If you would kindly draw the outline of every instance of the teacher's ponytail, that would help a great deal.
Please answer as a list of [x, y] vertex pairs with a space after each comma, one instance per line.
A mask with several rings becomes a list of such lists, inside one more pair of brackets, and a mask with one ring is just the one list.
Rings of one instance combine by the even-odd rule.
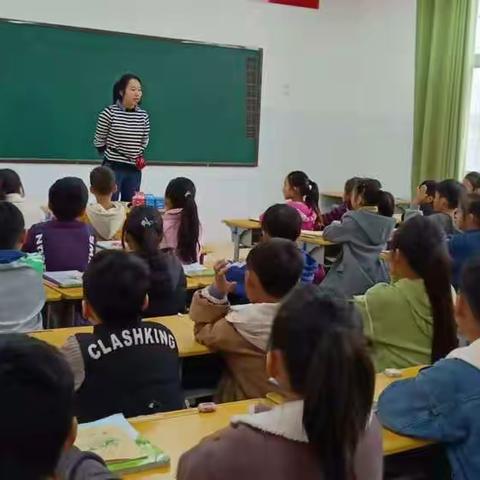
[[124, 93], [130, 80], [137, 80], [140, 84], [142, 83], [139, 77], [133, 74], [125, 74], [113, 85], [113, 103], [121, 102], [123, 98]]

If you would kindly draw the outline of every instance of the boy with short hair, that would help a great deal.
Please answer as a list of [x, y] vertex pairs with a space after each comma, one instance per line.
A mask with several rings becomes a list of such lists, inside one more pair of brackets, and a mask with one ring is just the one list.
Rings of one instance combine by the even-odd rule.
[[[455, 215], [465, 193], [465, 187], [459, 182], [453, 179], [447, 179], [436, 184], [435, 191], [435, 196], [433, 202], [433, 212], [429, 217], [433, 222], [440, 226], [447, 236], [460, 232], [455, 223]], [[405, 212], [405, 221], [414, 216], [419, 214], [424, 215], [419, 205], [414, 209], [410, 209]]]
[[95, 197], [97, 203], [88, 205], [84, 216], [82, 220], [92, 225], [99, 240], [117, 240], [121, 239], [122, 229], [126, 216], [126, 209], [124, 204], [119, 201], [112, 201], [112, 197], [117, 191], [117, 187], [114, 172], [108, 167], [104, 166], [100, 166], [93, 169], [90, 173], [90, 191]]
[[299, 281], [303, 268], [303, 257], [295, 243], [290, 240], [274, 238], [256, 245], [247, 256], [246, 291], [251, 304], [236, 308], [230, 306], [226, 295], [233, 290], [235, 284], [224, 278], [228, 268], [228, 263], [222, 260], [215, 265], [215, 283], [201, 291], [195, 292], [190, 310], [190, 317], [195, 323], [195, 336], [198, 342], [221, 354], [225, 361], [226, 366], [216, 399], [223, 402], [262, 397], [276, 388], [268, 381], [265, 364], [272, 323], [280, 302]]
[[[261, 220], [262, 238], [262, 242], [274, 238], [283, 238], [296, 242], [301, 233], [302, 220], [298, 211], [287, 204], [275, 204], [268, 208], [262, 216]], [[231, 297], [232, 302], [237, 303], [249, 303], [245, 289], [245, 283], [246, 263], [237, 263], [230, 266], [226, 274], [227, 281], [235, 282], [235, 287]], [[314, 282], [318, 283], [324, 278], [325, 274], [323, 266], [319, 266], [315, 259], [307, 253], [302, 251], [304, 259], [304, 266], [301, 278], [302, 283], [310, 283]]]
[[469, 346], [455, 349], [445, 358], [435, 363], [432, 367], [422, 370], [416, 378], [397, 381], [385, 389], [378, 402], [378, 415], [380, 420], [387, 428], [403, 435], [440, 442], [445, 444], [452, 471], [452, 478], [460, 480], [471, 480], [480, 478], [480, 456], [477, 451], [480, 440], [480, 423], [478, 413], [480, 406], [480, 257], [468, 262], [462, 274], [460, 293], [457, 297], [456, 310], [456, 318], [460, 333], [470, 342]]
[[153, 322], [142, 322], [142, 311], [148, 306], [149, 272], [147, 264], [141, 259], [126, 252], [109, 250], [98, 253], [89, 264], [83, 278], [84, 297], [83, 314], [94, 326], [93, 333], [79, 333], [69, 338], [62, 349], [74, 373], [77, 405], [77, 415], [82, 422], [95, 420], [116, 413], [122, 413], [128, 417], [179, 409], [183, 406], [179, 374], [178, 350], [176, 341], [170, 330], [161, 324]]
[[417, 194], [413, 202], [414, 206], [419, 208], [422, 212], [423, 216], [429, 216], [434, 213], [434, 209], [433, 205], [434, 203], [437, 185], [437, 182], [430, 180], [426, 180], [421, 183], [417, 189]]
[[20, 250], [25, 237], [25, 226], [22, 212], [13, 204], [3, 200], [0, 204], [0, 333], [19, 332], [27, 332], [42, 329], [42, 317], [41, 312], [45, 302], [45, 294], [42, 280], [43, 266], [43, 260], [40, 255], [27, 255]]
[[0, 425], [0, 478], [7, 479], [52, 480], [56, 478], [67, 480], [116, 480], [116, 476], [109, 472], [102, 459], [90, 452], [83, 452], [72, 446], [76, 438], [77, 424], [74, 414], [74, 402], [73, 377], [69, 367], [57, 349], [39, 340], [18, 334], [0, 335]]
[[49, 189], [49, 207], [55, 218], [49, 221], [33, 225], [29, 231], [23, 250], [27, 252], [37, 252], [43, 255], [47, 271], [60, 271], [73, 270], [84, 271], [95, 252], [95, 236], [92, 228], [77, 219], [84, 214], [88, 199], [88, 190], [81, 179], [74, 177], [66, 177], [56, 181]]
[[462, 270], [466, 262], [473, 257], [480, 255], [480, 194], [469, 194], [465, 199], [459, 213], [459, 225], [463, 233], [456, 234], [452, 236], [448, 244], [449, 252], [453, 262], [452, 266], [453, 272], [452, 278], [454, 287], [457, 289], [459, 285]]

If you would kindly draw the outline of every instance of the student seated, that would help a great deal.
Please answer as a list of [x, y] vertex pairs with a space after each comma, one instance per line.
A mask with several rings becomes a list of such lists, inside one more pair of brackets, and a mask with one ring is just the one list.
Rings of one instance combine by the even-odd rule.
[[466, 262], [471, 258], [480, 255], [480, 194], [470, 194], [464, 200], [463, 204], [460, 209], [459, 216], [459, 226], [464, 233], [455, 234], [450, 239], [448, 244], [449, 252], [453, 262], [452, 268], [453, 270], [453, 284], [456, 289], [459, 287], [461, 272]]
[[466, 189], [467, 193], [475, 193], [480, 194], [480, 173], [478, 172], [473, 171], [471, 172], [470, 172], [465, 176], [463, 180], [463, 184]]
[[434, 203], [436, 191], [437, 182], [430, 180], [424, 180], [417, 188], [417, 194], [415, 198], [412, 203], [411, 208], [415, 209], [419, 208], [423, 215], [424, 216], [431, 216], [434, 212]]
[[27, 332], [42, 329], [42, 317], [41, 312], [45, 302], [45, 295], [42, 278], [43, 268], [43, 260], [39, 254], [28, 255], [20, 251], [25, 235], [25, 228], [24, 221], [21, 211], [12, 203], [1, 201], [0, 206], [0, 333], [17, 332]]
[[319, 206], [319, 192], [317, 184], [309, 178], [305, 172], [299, 171], [293, 171], [287, 175], [284, 181], [283, 190], [283, 194], [287, 204], [296, 209], [302, 218], [302, 230], [315, 230], [321, 228], [321, 214]]
[[73, 373], [57, 349], [39, 340], [18, 334], [8, 334], [0, 336], [0, 413], [0, 479], [23, 480], [116, 480], [117, 476], [109, 472], [102, 459], [92, 452], [82, 452], [73, 446], [77, 433], [77, 423], [74, 413]]
[[161, 248], [169, 248], [173, 250], [179, 258], [183, 264], [192, 264], [200, 261], [201, 251], [201, 245], [200, 240], [201, 228], [197, 206], [195, 201], [196, 189], [194, 184], [189, 178], [179, 177], [170, 181], [165, 192], [165, 206], [166, 210], [163, 217], [164, 236], [161, 244]]
[[25, 223], [26, 230], [28, 229], [34, 224], [45, 220], [45, 214], [39, 205], [32, 202], [26, 198], [24, 188], [18, 174], [14, 170], [8, 169], [0, 169], [0, 201], [4, 200], [16, 205], [22, 213]]
[[342, 245], [342, 253], [332, 266], [321, 286], [340, 291], [348, 297], [361, 294], [377, 283], [390, 281], [385, 263], [378, 257], [385, 248], [395, 226], [395, 221], [392, 217], [394, 210], [394, 198], [390, 193], [381, 190], [379, 181], [371, 179], [363, 179], [357, 182], [352, 199], [353, 210], [346, 213], [343, 217], [341, 223], [335, 222], [325, 228], [323, 238]]
[[81, 179], [74, 177], [66, 177], [56, 181], [49, 189], [49, 208], [55, 217], [54, 219], [34, 225], [28, 232], [27, 238], [22, 250], [26, 252], [37, 252], [43, 255], [47, 271], [56, 271], [77, 270], [83, 272], [95, 252], [95, 238], [93, 230], [90, 226], [78, 220], [84, 213], [88, 199], [88, 190]]
[[353, 177], [346, 181], [344, 188], [343, 199], [343, 203], [326, 213], [321, 216], [323, 226], [325, 227], [329, 225], [334, 221], [340, 221], [345, 213], [350, 210], [352, 210], [352, 196], [357, 182], [362, 179], [358, 177]]
[[93, 169], [90, 174], [90, 191], [95, 197], [97, 203], [91, 204], [87, 206], [83, 220], [92, 226], [98, 240], [117, 240], [121, 239], [122, 229], [126, 216], [126, 207], [122, 202], [116, 201], [112, 201], [112, 197], [117, 191], [117, 186], [115, 182], [115, 173], [108, 167], [104, 166], [100, 166]]
[[195, 337], [198, 342], [221, 354], [227, 364], [216, 398], [222, 402], [264, 397], [267, 393], [276, 389], [269, 381], [265, 368], [265, 358], [269, 340], [272, 322], [281, 300], [299, 281], [303, 268], [303, 258], [296, 244], [286, 239], [275, 238], [257, 245], [250, 251], [247, 260], [247, 270], [245, 284], [247, 295], [252, 304], [235, 308], [231, 308], [226, 295], [233, 290], [234, 284], [226, 280], [225, 275], [228, 269], [228, 263], [221, 261], [215, 265], [216, 278], [213, 285], [195, 293], [190, 310], [190, 317], [195, 323]]
[[[275, 204], [267, 209], [263, 215], [261, 220], [262, 240], [265, 241], [274, 238], [284, 238], [296, 242], [301, 233], [301, 227], [302, 221], [299, 212], [287, 204]], [[233, 291], [236, 300], [242, 303], [248, 303], [245, 286], [246, 263], [238, 264], [238, 263], [229, 267], [226, 276], [227, 280], [231, 282], [235, 282], [235, 287]], [[321, 281], [324, 276], [324, 271], [323, 266], [319, 266], [315, 259], [301, 249], [301, 252], [304, 257], [304, 266], [301, 278], [302, 283], [311, 283], [315, 280]]]
[[[435, 199], [434, 197], [433, 208], [434, 212], [428, 217], [437, 224], [444, 230], [446, 237], [460, 232], [455, 223], [455, 215], [465, 193], [465, 189], [462, 184], [457, 181], [452, 179], [448, 179], [436, 184]], [[413, 216], [423, 214], [419, 205], [414, 209], [407, 209], [405, 213], [405, 221]]]
[[180, 458], [177, 474], [177, 480], [238, 479], [263, 479], [288, 480], [296, 478], [304, 480], [381, 480], [383, 461], [381, 431], [377, 421], [371, 414], [374, 393], [375, 375], [365, 339], [359, 329], [355, 311], [351, 304], [329, 292], [323, 292], [311, 285], [303, 285], [296, 288], [282, 303], [274, 319], [267, 365], [268, 374], [275, 379], [286, 394], [286, 403], [265, 412], [234, 417], [229, 427], [207, 438]]
[[373, 342], [373, 358], [377, 372], [388, 368], [404, 368], [414, 365], [425, 365], [442, 358], [457, 345], [456, 329], [453, 314], [452, 290], [450, 279], [450, 264], [447, 250], [443, 241], [443, 233], [438, 225], [425, 218], [418, 216], [402, 224], [393, 236], [390, 260], [390, 273], [394, 280], [391, 284], [381, 283], [372, 287], [362, 296], [355, 297], [355, 302], [362, 312], [364, 332]]
[[123, 244], [128, 246], [131, 251], [147, 262], [150, 269], [150, 287], [148, 291], [149, 304], [142, 314], [146, 318], [151, 317], [173, 315], [184, 312], [186, 307], [186, 279], [182, 265], [172, 250], [160, 250], [159, 246], [163, 236], [163, 227], [161, 214], [156, 208], [139, 206], [132, 209], [128, 216], [123, 229]]
[[440, 442], [445, 445], [452, 470], [452, 478], [460, 480], [475, 480], [480, 478], [480, 457], [478, 450], [480, 439], [480, 419], [478, 414], [480, 407], [480, 259], [476, 258], [467, 263], [461, 279], [460, 293], [457, 298], [456, 307], [456, 316], [459, 332], [471, 342], [469, 346], [454, 350], [444, 359], [438, 361], [432, 367], [422, 370], [416, 378], [395, 382], [384, 391], [378, 402], [378, 415], [381, 422], [388, 428], [403, 435]]
[[178, 409], [183, 406], [179, 376], [178, 344], [169, 329], [158, 323], [141, 321], [142, 311], [148, 307], [149, 271], [147, 264], [141, 259], [122, 251], [110, 251], [99, 252], [92, 260], [83, 277], [84, 299], [83, 314], [94, 326], [93, 333], [79, 333], [69, 338], [62, 349], [75, 377], [77, 416], [82, 423], [105, 417], [118, 412], [128, 417]]

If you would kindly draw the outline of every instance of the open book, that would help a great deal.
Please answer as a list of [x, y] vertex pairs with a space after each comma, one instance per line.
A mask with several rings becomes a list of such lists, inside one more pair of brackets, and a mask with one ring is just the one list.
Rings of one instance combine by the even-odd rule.
[[209, 276], [213, 276], [215, 273], [213, 269], [204, 266], [199, 263], [195, 263], [187, 265], [183, 265], [184, 272], [187, 277]]
[[94, 422], [86, 423], [79, 426], [78, 434], [75, 444], [79, 449], [92, 452], [103, 458], [110, 471], [121, 474], [130, 473], [161, 466], [168, 466], [170, 462], [169, 456], [140, 435], [129, 423], [121, 413]]

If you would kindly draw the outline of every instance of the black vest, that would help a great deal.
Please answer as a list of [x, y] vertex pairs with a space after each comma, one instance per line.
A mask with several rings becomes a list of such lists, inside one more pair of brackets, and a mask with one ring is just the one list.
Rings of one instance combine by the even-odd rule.
[[178, 348], [174, 337], [170, 330], [161, 324], [140, 321], [131, 327], [120, 329], [114, 329], [101, 325], [95, 326], [93, 334], [75, 334], [79, 343], [85, 367], [85, 379], [76, 395], [76, 412], [79, 422], [88, 422], [120, 412], [129, 417], [179, 409], [183, 408], [183, 403], [179, 373]]

